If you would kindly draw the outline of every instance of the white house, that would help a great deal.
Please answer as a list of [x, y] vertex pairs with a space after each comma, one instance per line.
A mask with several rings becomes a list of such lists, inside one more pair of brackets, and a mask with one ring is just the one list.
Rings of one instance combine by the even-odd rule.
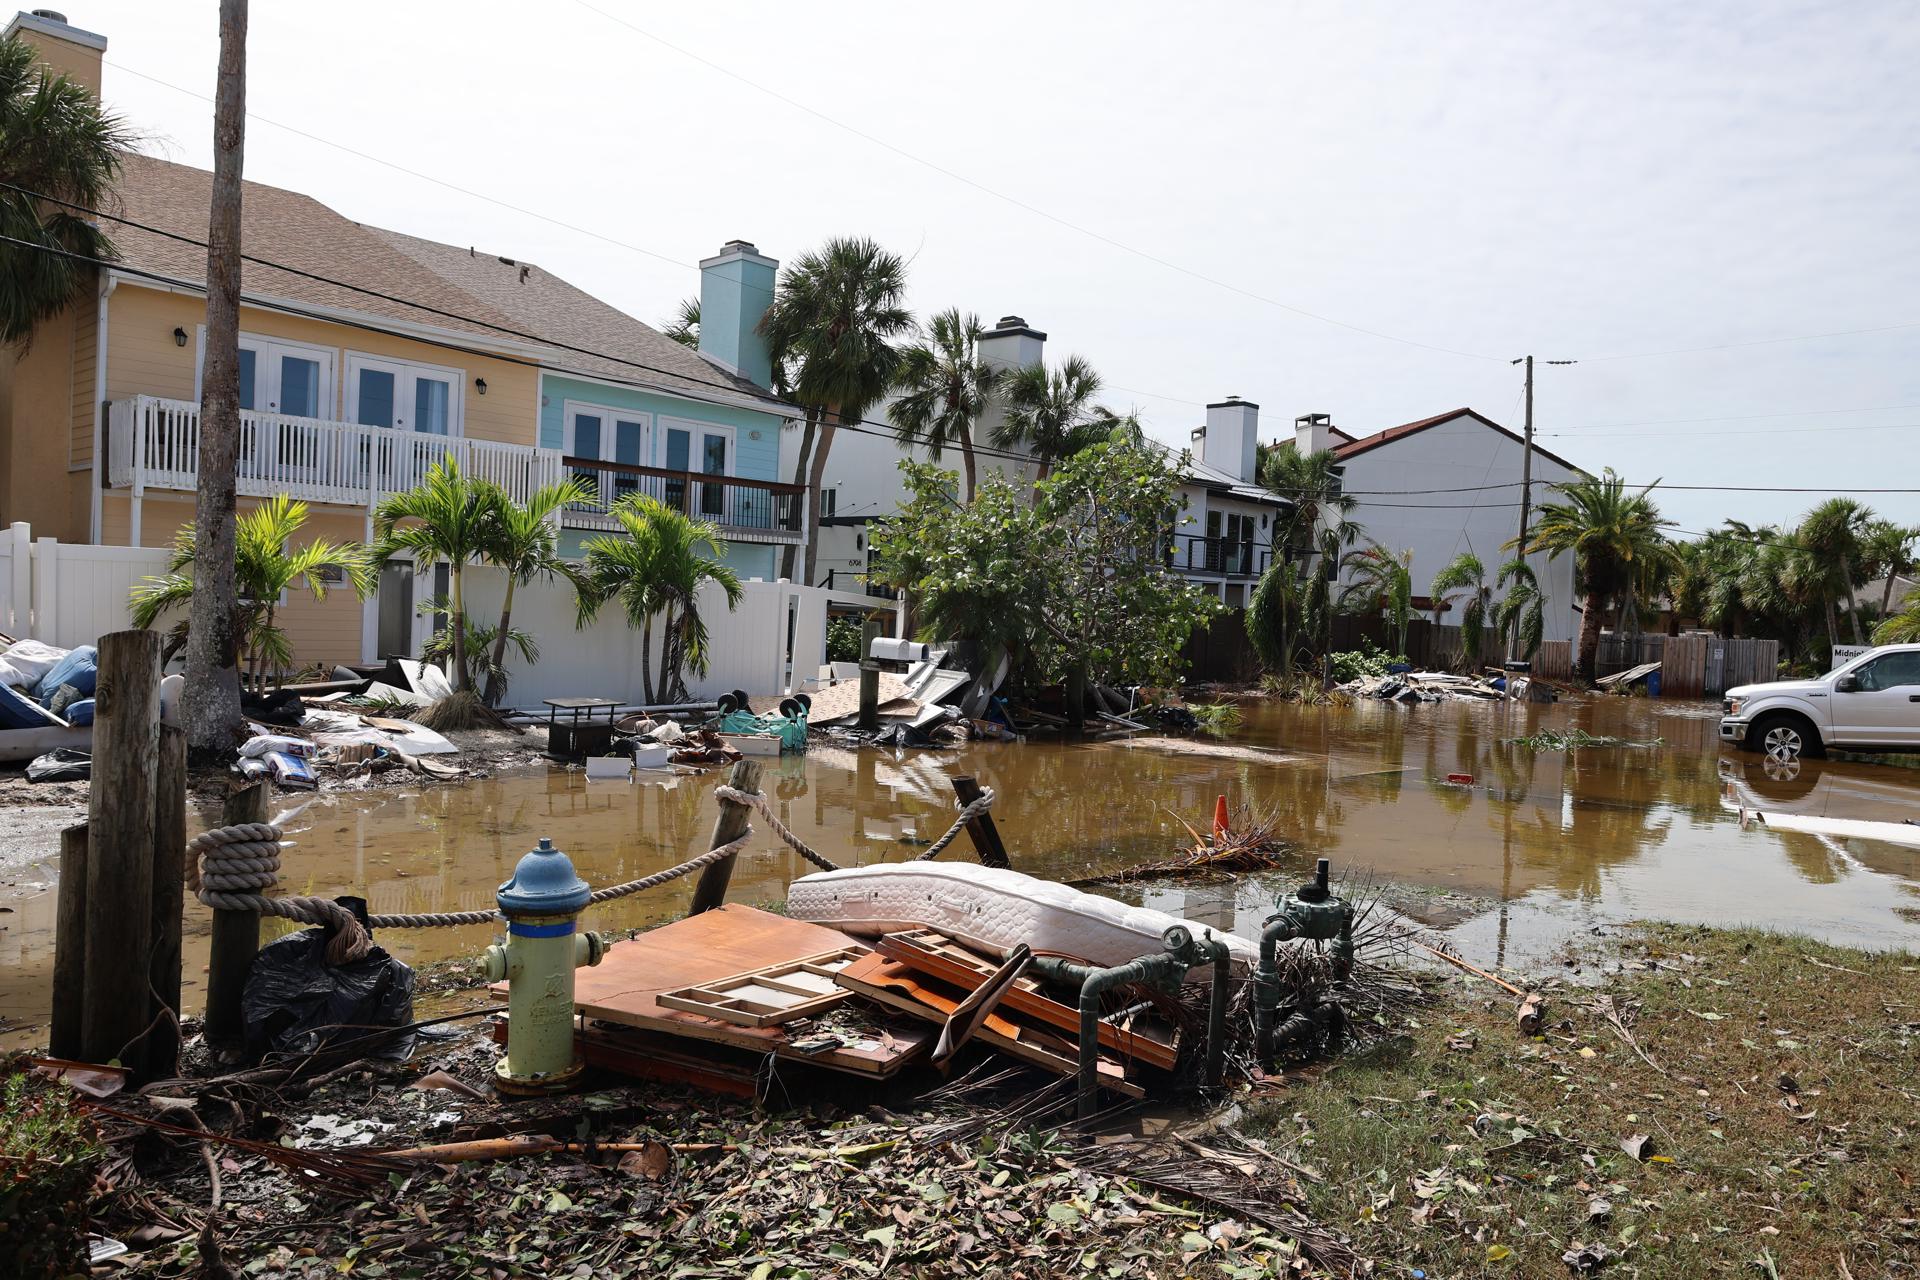
[[[1207, 407], [1206, 425], [1192, 431], [1192, 455], [1181, 468], [1183, 517], [1173, 536], [1173, 566], [1231, 606], [1241, 605], [1269, 561], [1274, 517], [1286, 505], [1257, 485], [1259, 406], [1233, 397]], [[898, 465], [903, 456], [930, 461], [924, 445], [902, 443], [887, 433], [885, 405], [873, 411], [863, 429], [836, 432], [818, 500], [820, 535], [814, 584], [857, 590], [856, 578], [867, 570], [870, 552], [869, 525], [893, 513], [907, 496]], [[979, 337], [981, 359], [1004, 370], [1042, 363], [1047, 336], [1018, 316], [1005, 316]], [[991, 405], [975, 427], [976, 474], [981, 483], [995, 473], [1023, 488], [1032, 484], [1038, 468], [1030, 461], [987, 444], [1002, 416], [999, 405]], [[782, 475], [792, 474], [800, 433], [788, 430], [782, 441]], [[958, 448], [943, 451], [939, 464], [958, 470], [962, 464]], [[1160, 445], [1172, 466], [1182, 466], [1178, 452]]]
[[[1460, 551], [1471, 551], [1486, 565], [1490, 578], [1512, 554], [1501, 549], [1518, 534], [1524, 438], [1470, 408], [1461, 408], [1356, 439], [1332, 428], [1325, 414], [1298, 419], [1294, 446], [1308, 452], [1331, 448], [1342, 465], [1344, 491], [1359, 501], [1351, 516], [1363, 527], [1364, 536], [1394, 553], [1412, 550], [1412, 580], [1417, 606], [1430, 610], [1427, 593], [1434, 578]], [[1551, 641], [1573, 639], [1579, 623], [1571, 557], [1528, 556], [1546, 596], [1544, 639]], [[1532, 509], [1553, 498], [1548, 485], [1580, 478], [1586, 473], [1535, 443], [1532, 453]], [[1441, 621], [1458, 623], [1458, 608]]]

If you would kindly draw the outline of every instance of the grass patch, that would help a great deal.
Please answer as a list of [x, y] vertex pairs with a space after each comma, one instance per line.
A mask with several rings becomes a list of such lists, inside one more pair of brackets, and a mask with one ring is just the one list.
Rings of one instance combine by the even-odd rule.
[[1323, 1177], [1306, 1185], [1309, 1216], [1352, 1233], [1355, 1246], [1387, 1275], [1638, 1276], [1920, 1276], [1915, 1180], [1920, 1177], [1920, 962], [1909, 954], [1869, 955], [1762, 932], [1649, 928], [1627, 946], [1622, 969], [1598, 989], [1550, 991], [1544, 1035], [1520, 1037], [1511, 999], [1484, 983], [1462, 978], [1399, 1036], [1252, 1111], [1242, 1130], [1270, 1138]]

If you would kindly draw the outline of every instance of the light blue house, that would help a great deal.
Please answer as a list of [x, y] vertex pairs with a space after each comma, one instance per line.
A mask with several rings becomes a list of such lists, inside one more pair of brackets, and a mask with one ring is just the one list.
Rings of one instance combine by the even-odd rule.
[[803, 488], [779, 480], [780, 432], [799, 412], [772, 395], [770, 354], [755, 328], [772, 298], [778, 264], [748, 243], [734, 240], [701, 264], [701, 326], [697, 352], [570, 287], [567, 307], [547, 311], [542, 333], [578, 347], [543, 361], [539, 394], [539, 447], [561, 451], [566, 469], [593, 482], [599, 500], [564, 514], [563, 550], [576, 555], [585, 540], [618, 527], [605, 508], [629, 493], [644, 493], [719, 526], [728, 546], [726, 560], [743, 579], [777, 577], [780, 548], [804, 538]]

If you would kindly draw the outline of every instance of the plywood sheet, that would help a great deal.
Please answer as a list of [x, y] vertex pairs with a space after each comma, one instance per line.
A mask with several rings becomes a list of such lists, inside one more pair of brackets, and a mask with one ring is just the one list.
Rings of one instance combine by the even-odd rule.
[[[660, 927], [611, 946], [601, 964], [576, 971], [575, 1008], [581, 1016], [697, 1040], [705, 1040], [859, 1074], [887, 1076], [929, 1050], [935, 1033], [918, 1027], [894, 1031], [871, 1047], [846, 1046], [808, 1055], [792, 1048], [786, 1028], [741, 1026], [660, 1005], [658, 994], [862, 944], [837, 930], [732, 904]], [[495, 983], [490, 990], [496, 999], [505, 999], [505, 983]]]
[[[859, 682], [857, 678], [809, 692], [812, 703], [808, 716], [808, 724], [821, 724], [857, 714], [859, 709]], [[888, 708], [890, 704], [898, 704], [897, 709], [917, 705], [908, 697], [906, 682], [894, 673], [881, 672], [879, 676], [878, 696], [880, 708]], [[779, 694], [752, 698], [752, 706], [771, 710], [779, 704]]]

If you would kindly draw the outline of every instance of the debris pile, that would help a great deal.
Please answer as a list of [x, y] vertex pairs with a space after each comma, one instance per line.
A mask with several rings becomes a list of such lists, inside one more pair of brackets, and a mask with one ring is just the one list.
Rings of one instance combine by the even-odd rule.
[[1556, 700], [1556, 693], [1549, 685], [1525, 675], [1487, 674], [1477, 676], [1440, 672], [1404, 671], [1360, 678], [1335, 687], [1338, 691], [1354, 697], [1371, 698], [1408, 704], [1450, 701], [1483, 701], [1508, 699], [1550, 702]]

